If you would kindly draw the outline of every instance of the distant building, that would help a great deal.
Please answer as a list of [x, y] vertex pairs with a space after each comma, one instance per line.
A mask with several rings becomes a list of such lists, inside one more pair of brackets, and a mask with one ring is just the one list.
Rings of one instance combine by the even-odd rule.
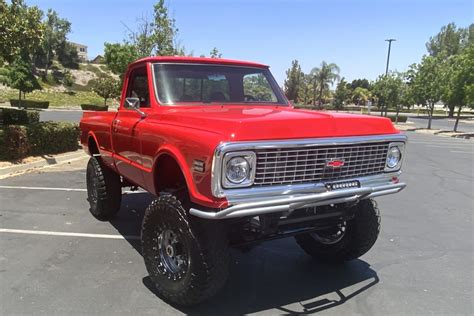
[[88, 58], [87, 53], [87, 46], [82, 44], [71, 42], [70, 43], [76, 48], [78, 55], [79, 59], [83, 62], [87, 62]]
[[103, 64], [104, 62], [105, 61], [103, 56], [99, 55], [98, 54], [95, 58], [90, 61], [91, 63], [96, 64]]

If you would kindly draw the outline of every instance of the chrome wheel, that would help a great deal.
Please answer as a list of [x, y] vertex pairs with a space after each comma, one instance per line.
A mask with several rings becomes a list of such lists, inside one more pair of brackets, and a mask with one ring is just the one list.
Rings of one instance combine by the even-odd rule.
[[311, 233], [312, 238], [314, 238], [314, 239], [322, 244], [324, 244], [328, 245], [337, 243], [342, 240], [342, 239], [345, 235], [346, 229], [346, 222], [344, 221], [336, 226], [332, 229], [326, 231], [315, 233]]
[[169, 280], [179, 280], [186, 274], [189, 264], [189, 257], [184, 245], [179, 239], [176, 233], [169, 229], [165, 229], [158, 235], [158, 253], [160, 262], [158, 266], [159, 273], [166, 275]]

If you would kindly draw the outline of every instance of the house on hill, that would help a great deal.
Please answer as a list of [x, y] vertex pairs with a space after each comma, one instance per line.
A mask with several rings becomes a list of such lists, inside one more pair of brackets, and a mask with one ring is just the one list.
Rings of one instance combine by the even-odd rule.
[[83, 62], [87, 62], [88, 58], [87, 53], [87, 46], [82, 44], [71, 42], [70, 43], [76, 48], [78, 55], [79, 59]]
[[101, 55], [97, 55], [95, 58], [90, 61], [93, 64], [103, 64], [105, 61], [104, 57]]

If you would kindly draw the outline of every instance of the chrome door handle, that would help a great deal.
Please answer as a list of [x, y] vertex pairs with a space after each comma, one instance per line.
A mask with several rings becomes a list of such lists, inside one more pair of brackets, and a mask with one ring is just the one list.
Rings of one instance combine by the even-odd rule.
[[119, 125], [121, 121], [117, 119], [116, 118], [113, 122], [113, 130], [115, 133], [118, 129], [118, 125]]

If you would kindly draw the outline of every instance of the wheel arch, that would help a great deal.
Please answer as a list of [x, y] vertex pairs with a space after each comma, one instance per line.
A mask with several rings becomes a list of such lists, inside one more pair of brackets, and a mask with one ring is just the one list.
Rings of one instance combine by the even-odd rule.
[[192, 179], [192, 175], [187, 171], [185, 159], [175, 150], [168, 148], [164, 148], [158, 152], [154, 161], [152, 170], [153, 178], [153, 186], [154, 190], [157, 195], [165, 189], [174, 188], [180, 184], [185, 184], [188, 194], [193, 195], [194, 189]]
[[98, 142], [96, 136], [91, 132], [90, 132], [87, 139], [87, 148], [89, 155], [93, 156], [94, 155], [99, 155], [100, 153]]

